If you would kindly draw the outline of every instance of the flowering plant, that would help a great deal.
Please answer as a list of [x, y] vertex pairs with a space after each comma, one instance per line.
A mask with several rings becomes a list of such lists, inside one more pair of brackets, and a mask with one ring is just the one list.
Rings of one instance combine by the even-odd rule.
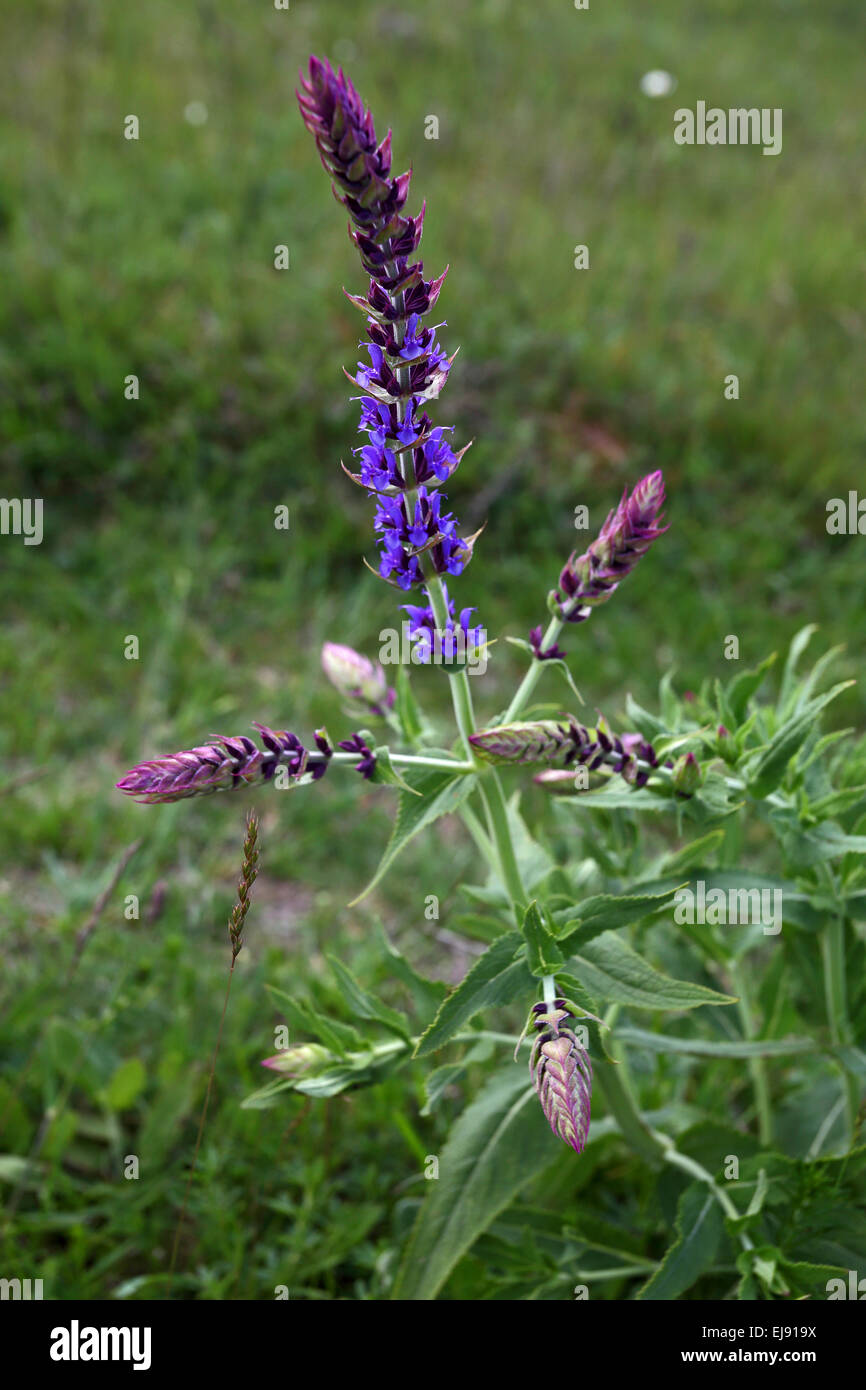
[[[361, 443], [347, 474], [373, 503], [374, 572], [405, 596], [413, 663], [444, 666], [457, 728], [453, 747], [436, 748], [402, 665], [392, 687], [382, 665], [334, 641], [323, 646], [322, 667], [356, 726], [335, 742], [323, 727], [308, 739], [256, 723], [259, 736], [220, 736], [189, 750], [139, 763], [117, 783], [121, 791], [151, 804], [262, 783], [293, 790], [353, 768], [363, 779], [395, 787], [399, 800], [395, 829], [369, 894], [411, 840], [447, 813], [460, 816], [490, 876], [468, 894], [476, 911], [462, 923], [484, 948], [460, 984], [449, 993], [384, 942], [389, 959], [416, 1001], [417, 1023], [365, 990], [339, 961], [331, 962], [353, 1023], [288, 999], [288, 1020], [309, 1038], [264, 1060], [275, 1076], [247, 1103], [267, 1107], [287, 1092], [322, 1098], [380, 1080], [408, 1062], [452, 1045], [462, 1052], [428, 1079], [429, 1108], [508, 1036], [479, 1025], [479, 1017], [515, 1003], [530, 1014], [514, 1055], [526, 1046], [530, 1077], [510, 1064], [496, 1071], [457, 1122], [441, 1157], [442, 1177], [422, 1204], [390, 1288], [396, 1298], [434, 1298], [464, 1254], [525, 1186], [557, 1158], [553, 1135], [578, 1156], [596, 1135], [620, 1135], [649, 1169], [676, 1174], [674, 1235], [663, 1261], [626, 1251], [616, 1272], [624, 1287], [639, 1277], [642, 1297], [676, 1297], [714, 1264], [736, 1263], [735, 1289], [746, 1298], [809, 1291], [833, 1259], [784, 1246], [774, 1214], [787, 1172], [775, 1144], [769, 1060], [797, 1056], [813, 1076], [830, 1070], [839, 1087], [839, 1108], [821, 1139], [853, 1149], [865, 1070], [855, 1028], [866, 1004], [848, 981], [861, 911], [866, 789], [851, 779], [864, 757], [833, 763], [834, 736], [819, 738], [815, 719], [848, 683], [814, 694], [824, 664], [800, 679], [796, 667], [809, 632], [793, 645], [777, 703], [756, 703], [771, 662], [680, 699], [666, 679], [657, 716], [627, 699], [622, 731], [530, 703], [544, 672], [562, 672], [579, 701], [560, 639], [606, 603], [664, 533], [665, 483], [657, 470], [628, 487], [585, 552], [568, 557], [547, 597], [548, 617], [520, 644], [530, 663], [505, 712], [479, 720], [469, 676], [489, 647], [483, 625], [451, 596], [472, 561], [480, 534], [465, 536], [446, 500], [466, 451], [432, 415], [454, 362], [439, 343], [446, 322], [427, 323], [442, 294], [446, 272], [428, 279], [418, 253], [426, 210], [407, 213], [411, 174], [391, 173], [391, 133], [379, 141], [371, 115], [344, 74], [314, 57], [298, 94], [301, 113], [341, 202], [369, 284], [365, 295], [347, 294], [366, 324], [365, 355], [348, 377], [359, 393]], [[692, 1137], [705, 1115], [689, 1099], [692, 1076], [724, 1059], [736, 1059], [749, 1075], [751, 1100], [740, 1103], [744, 1141], [755, 1124], [758, 1148], [745, 1146], [740, 1179], [731, 1192], [719, 1180], [719, 1155]], [[790, 1015], [756, 996], [744, 961], [789, 926], [799, 950], [819, 954], [827, 1016]], [[740, 867], [741, 822], [753, 811], [774, 833], [783, 863], [783, 876], [755, 875]], [[502, 778], [526, 768], [549, 796], [550, 847], [535, 839]], [[687, 916], [697, 890], [708, 896], [781, 894], [768, 919]], [[657, 1115], [641, 1108], [629, 1073], [666, 1054], [674, 1061]], [[652, 850], [640, 826], [661, 816], [697, 838]], [[671, 1017], [667, 1032], [635, 1028], [630, 1016], [641, 1009]], [[590, 1127], [593, 1080], [604, 1098], [604, 1119]], [[583, 1254], [609, 1250], [611, 1240], [582, 1233]], [[659, 927], [672, 914], [679, 933], [657, 950]], [[567, 839], [586, 823], [580, 863]], [[705, 1024], [705, 1037], [688, 1024], [693, 1009]]]

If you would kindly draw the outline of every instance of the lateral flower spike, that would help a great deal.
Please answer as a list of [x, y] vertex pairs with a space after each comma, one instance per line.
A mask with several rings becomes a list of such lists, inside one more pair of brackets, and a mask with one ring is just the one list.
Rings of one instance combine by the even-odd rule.
[[663, 474], [658, 470], [641, 479], [630, 494], [626, 488], [618, 506], [610, 512], [598, 536], [581, 556], [571, 555], [560, 575], [559, 588], [550, 594], [549, 607], [561, 620], [576, 623], [587, 620], [593, 608], [607, 601], [649, 548], [652, 542], [669, 528], [660, 525], [665, 498]]
[[570, 715], [562, 719], [515, 723], [477, 732], [470, 736], [470, 742], [477, 753], [488, 761], [513, 764], [544, 763], [564, 768], [579, 765], [595, 770], [603, 765], [638, 787], [643, 786], [659, 763], [654, 748], [638, 735], [612, 735], [602, 717], [595, 729], [585, 727]]
[[322, 729], [314, 735], [315, 750], [308, 750], [293, 732], [275, 731], [262, 724], [255, 724], [264, 746], [260, 748], [246, 735], [214, 738], [211, 742], [188, 750], [142, 762], [131, 769], [115, 786], [122, 792], [145, 804], [177, 801], [192, 796], [234, 789], [242, 785], [272, 782], [279, 767], [285, 768], [290, 782], [318, 781], [325, 774], [334, 751]]
[[557, 998], [550, 1004], [542, 1002], [533, 1006], [531, 1027], [536, 1031], [529, 1062], [530, 1076], [539, 1098], [543, 1111], [554, 1134], [580, 1154], [585, 1147], [590, 1125], [592, 1070], [590, 1058], [574, 1027], [575, 1021], [565, 999]]

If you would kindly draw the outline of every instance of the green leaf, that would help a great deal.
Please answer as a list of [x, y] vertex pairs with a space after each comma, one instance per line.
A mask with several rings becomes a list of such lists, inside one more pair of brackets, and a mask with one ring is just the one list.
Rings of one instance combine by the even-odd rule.
[[669, 903], [683, 884], [679, 884], [659, 893], [649, 893], [616, 895], [600, 894], [586, 899], [574, 912], [567, 915], [556, 934], [558, 942], [562, 945], [569, 944], [572, 951], [603, 933], [639, 920]]
[[[584, 698], [575, 683], [566, 661], [561, 658], [547, 658], [544, 663], [545, 668], [559, 670], [569, 688], [581, 705], [585, 704]], [[533, 660], [537, 659], [532, 645], [527, 641], [509, 635], [505, 640], [511, 644], [527, 652]]]
[[650, 1051], [712, 1058], [716, 1057], [744, 1059], [761, 1056], [784, 1056], [819, 1052], [819, 1047], [813, 1039], [801, 1038], [743, 1041], [724, 1041], [698, 1038], [690, 1039], [633, 1028], [617, 1028], [615, 1034], [616, 1040], [633, 1047], [646, 1049]]
[[712, 1266], [723, 1231], [723, 1221], [720, 1205], [704, 1183], [694, 1183], [683, 1192], [679, 1202], [676, 1222], [677, 1240], [668, 1250], [659, 1268], [636, 1295], [638, 1300], [676, 1300], [695, 1283], [698, 1278]]
[[491, 916], [484, 916], [477, 914], [463, 913], [449, 920], [449, 924], [454, 931], [474, 939], [489, 943], [499, 938], [508, 928], [502, 922]]
[[780, 716], [787, 714], [793, 701], [796, 679], [796, 667], [799, 660], [818, 628], [817, 624], [808, 624], [798, 631], [791, 641], [783, 673], [777, 707]]
[[103, 1099], [109, 1109], [117, 1111], [129, 1108], [143, 1091], [146, 1084], [146, 1070], [141, 1058], [135, 1057], [126, 1060], [118, 1066], [105, 1089]]
[[509, 800], [507, 807], [508, 823], [512, 844], [523, 884], [529, 892], [533, 892], [536, 888], [556, 867], [556, 862], [550, 852], [533, 838], [519, 811], [519, 793]]
[[800, 869], [835, 858], [849, 852], [859, 855], [866, 854], [866, 836], [846, 834], [837, 823], [831, 821], [806, 829], [791, 824], [782, 813], [771, 817], [780, 839], [786, 858]]
[[725, 836], [725, 828], [718, 828], [708, 832], [691, 843], [664, 857], [660, 868], [666, 873], [675, 875], [696, 864], [703, 864], [709, 855], [714, 854], [719, 848]]
[[526, 1183], [559, 1158], [559, 1146], [551, 1134], [521, 1065], [494, 1076], [460, 1117], [440, 1155], [439, 1179], [431, 1182], [408, 1243], [391, 1292], [391, 1299], [406, 1301], [433, 1301], [459, 1260]]
[[763, 798], [770, 794], [783, 779], [788, 763], [812, 731], [818, 714], [842, 692], [856, 682], [844, 680], [819, 697], [810, 701], [782, 724], [752, 767], [749, 779], [749, 791], [754, 797]]
[[765, 674], [776, 661], [778, 654], [772, 653], [756, 668], [739, 673], [729, 684], [726, 691], [726, 697], [737, 725], [744, 719], [749, 700], [757, 691], [763, 682]]
[[614, 777], [608, 784], [596, 791], [583, 791], [571, 796], [558, 798], [554, 803], [555, 812], [560, 814], [564, 811], [571, 813], [576, 809], [607, 810], [627, 809], [633, 811], [663, 812], [685, 803], [677, 802], [669, 795], [646, 789], [631, 788], [618, 777]]
[[400, 664], [397, 669], [395, 684], [396, 695], [394, 709], [403, 737], [410, 746], [417, 747], [420, 743], [425, 729], [420, 709], [412, 691], [408, 671], [405, 665]]
[[420, 974], [390, 941], [383, 926], [379, 922], [379, 933], [390, 969], [402, 982], [410, 992], [421, 1019], [422, 1025], [426, 1025], [438, 1009], [447, 994], [447, 986], [444, 982], [427, 978]]
[[291, 1026], [319, 1041], [339, 1057], [352, 1048], [361, 1049], [365, 1044], [361, 1034], [351, 1025], [326, 1017], [316, 1008], [301, 1001], [272, 985], [267, 985], [268, 990], [280, 1003], [280, 1008]]
[[439, 1067], [427, 1075], [424, 1083], [427, 1100], [425, 1105], [419, 1113], [423, 1116], [429, 1115], [438, 1104], [447, 1089], [461, 1080], [466, 1071], [465, 1063], [450, 1063]]
[[420, 795], [405, 779], [393, 765], [391, 759], [391, 751], [388, 745], [379, 745], [374, 748], [374, 753], [376, 761], [373, 773], [369, 780], [376, 784], [394, 785], [410, 794], [416, 796]]
[[528, 967], [532, 975], [538, 978], [555, 973], [556, 968], [563, 963], [564, 958], [553, 937], [545, 925], [538, 908], [537, 903], [534, 901], [529, 904], [523, 919], [523, 933], [526, 940]]
[[648, 742], [652, 742], [656, 737], [670, 732], [666, 727], [664, 722], [641, 707], [633, 698], [629, 692], [626, 696], [625, 706], [628, 719]]
[[326, 955], [328, 962], [336, 978], [339, 989], [351, 1011], [362, 1018], [379, 1022], [385, 1028], [407, 1041], [411, 1038], [411, 1032], [405, 1015], [385, 1005], [372, 995], [361, 988], [341, 962], [331, 955]]
[[523, 944], [522, 934], [515, 930], [502, 935], [475, 962], [461, 982], [443, 1002], [433, 1022], [420, 1038], [413, 1054], [418, 1058], [440, 1049], [479, 1011], [509, 1003], [522, 992], [533, 993], [535, 986], [525, 961], [515, 960], [515, 954]]
[[657, 971], [614, 932], [608, 932], [586, 945], [575, 958], [582, 980], [590, 992], [604, 1000], [650, 1009], [686, 1010], [707, 1004], [719, 1005], [736, 1003], [736, 999], [690, 981], [675, 980]]
[[405, 775], [413, 789], [413, 793], [404, 792], [400, 795], [397, 814], [391, 837], [377, 871], [370, 883], [349, 905], [354, 906], [365, 898], [381, 880], [399, 854], [420, 831], [442, 816], [454, 812], [471, 793], [476, 785], [476, 778], [471, 775], [452, 774], [442, 769], [414, 768]]

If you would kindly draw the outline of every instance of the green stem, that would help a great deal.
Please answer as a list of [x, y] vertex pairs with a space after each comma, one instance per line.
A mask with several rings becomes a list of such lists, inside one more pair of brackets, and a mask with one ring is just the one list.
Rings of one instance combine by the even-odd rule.
[[[831, 1038], [835, 1047], [848, 1046], [853, 1039], [848, 1015], [845, 955], [845, 919], [841, 911], [834, 915], [823, 930], [821, 943], [826, 1010]], [[849, 1142], [853, 1142], [860, 1099], [859, 1087], [856, 1079], [847, 1069], [843, 1067], [843, 1082], [845, 1090], [845, 1108]]]
[[[389, 749], [390, 760], [395, 766], [422, 767], [444, 770], [454, 773], [469, 774], [476, 770], [475, 764], [460, 760], [422, 755], [413, 755], [394, 752]], [[354, 752], [335, 751], [328, 760], [335, 765], [352, 765], [357, 762], [358, 754]], [[324, 758], [313, 753], [309, 761], [313, 763], [324, 761]]]
[[[544, 663], [536, 658], [527, 671], [501, 723], [507, 724], [514, 722], [527, 703], [542, 673]], [[550, 622], [542, 639], [542, 649], [545, 649], [556, 641], [564, 625], [563, 621], [554, 617]]]
[[[527, 901], [513, 847], [504, 796], [498, 777], [492, 768], [479, 768], [470, 737], [476, 728], [469, 678], [465, 669], [458, 669], [448, 674], [456, 720], [468, 761], [479, 771], [478, 789], [484, 804], [492, 839], [496, 847], [502, 881], [511, 901], [517, 925], [521, 925]], [[443, 634], [447, 629], [449, 617], [441, 577], [432, 575], [427, 582], [427, 590], [437, 627]]]
[[[611, 1113], [624, 1137], [636, 1151], [650, 1163], [666, 1162], [680, 1169], [707, 1186], [729, 1218], [737, 1219], [740, 1214], [732, 1201], [707, 1170], [694, 1160], [678, 1151], [670, 1138], [649, 1126], [640, 1114], [628, 1084], [619, 1067], [609, 1062], [605, 1062], [596, 1068], [595, 1074]], [[744, 1249], [753, 1249], [753, 1243], [745, 1232], [739, 1232], [739, 1240]]]
[[[759, 1136], [762, 1146], [767, 1147], [772, 1146], [773, 1136], [772, 1111], [765, 1058], [755, 1056], [749, 1058], [748, 1065], [753, 1087], [758, 1118]], [[757, 1036], [749, 983], [741, 961], [730, 966], [731, 977], [739, 999], [738, 1008], [746, 1041], [754, 1041]]]

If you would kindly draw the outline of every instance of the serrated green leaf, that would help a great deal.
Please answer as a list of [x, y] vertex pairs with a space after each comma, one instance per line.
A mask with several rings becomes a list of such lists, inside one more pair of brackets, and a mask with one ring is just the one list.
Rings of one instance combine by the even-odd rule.
[[614, 932], [607, 932], [584, 946], [574, 958], [586, 987], [600, 999], [649, 1009], [686, 1010], [705, 1004], [719, 1005], [735, 1003], [736, 999], [690, 981], [675, 980], [657, 971]]
[[387, 1029], [407, 1041], [411, 1039], [411, 1032], [405, 1015], [387, 1006], [362, 988], [341, 962], [331, 955], [325, 956], [335, 977], [339, 989], [351, 1011], [362, 1018], [378, 1022]]
[[688, 1187], [680, 1196], [676, 1221], [677, 1239], [667, 1252], [659, 1268], [636, 1295], [638, 1300], [676, 1300], [695, 1283], [698, 1278], [712, 1266], [723, 1231], [723, 1221], [720, 1205], [703, 1183], [695, 1183]]
[[373, 749], [376, 761], [372, 775], [369, 780], [375, 784], [394, 785], [414, 796], [421, 795], [405, 779], [393, 765], [391, 758], [391, 749], [386, 745], [378, 745]]
[[524, 916], [522, 928], [526, 942], [528, 967], [532, 975], [538, 978], [555, 973], [556, 968], [563, 963], [564, 958], [553, 937], [545, 925], [538, 908], [537, 904], [534, 900], [529, 905]]
[[616, 895], [602, 894], [589, 897], [575, 909], [567, 914], [554, 914], [559, 923], [556, 938], [560, 945], [568, 945], [572, 952], [584, 944], [605, 932], [632, 923], [658, 910], [672, 900], [680, 885], [676, 885], [657, 893], [645, 893]]
[[549, 1129], [522, 1066], [514, 1066], [492, 1078], [458, 1120], [439, 1158], [439, 1179], [430, 1182], [427, 1197], [421, 1207], [391, 1291], [391, 1299], [405, 1301], [433, 1301], [462, 1256], [529, 1181], [559, 1158], [558, 1146]]
[[515, 954], [523, 944], [522, 934], [515, 930], [500, 937], [475, 962], [462, 981], [443, 1002], [433, 1022], [419, 1039], [414, 1055], [419, 1058], [439, 1049], [482, 1009], [496, 1007], [510, 1002], [522, 993], [533, 994], [536, 986], [524, 960], [515, 960]]
[[454, 812], [473, 791], [477, 779], [472, 775], [455, 775], [440, 769], [420, 768], [407, 772], [406, 777], [413, 787], [413, 794], [406, 792], [401, 793], [392, 834], [376, 874], [364, 890], [349, 905], [354, 906], [365, 898], [382, 879], [398, 855], [420, 831], [442, 816]]

